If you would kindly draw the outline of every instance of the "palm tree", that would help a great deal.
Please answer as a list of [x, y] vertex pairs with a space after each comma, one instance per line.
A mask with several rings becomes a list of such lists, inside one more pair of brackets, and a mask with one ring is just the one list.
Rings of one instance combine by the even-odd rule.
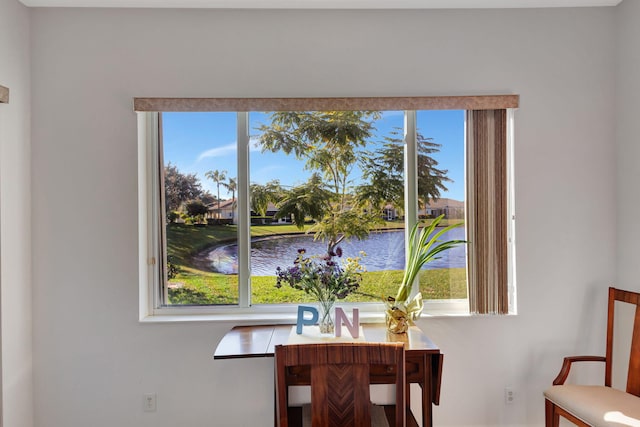
[[226, 186], [226, 183], [225, 183], [227, 171], [213, 170], [215, 171], [209, 171], [205, 173], [205, 176], [215, 182], [217, 186], [218, 213], [218, 223], [221, 215], [220, 204], [220, 196], [219, 191], [220, 185]]
[[229, 178], [229, 180], [226, 184], [227, 189], [232, 192], [232, 223], [235, 218], [235, 208], [236, 204], [235, 197], [235, 192], [237, 189], [237, 183], [236, 178]]

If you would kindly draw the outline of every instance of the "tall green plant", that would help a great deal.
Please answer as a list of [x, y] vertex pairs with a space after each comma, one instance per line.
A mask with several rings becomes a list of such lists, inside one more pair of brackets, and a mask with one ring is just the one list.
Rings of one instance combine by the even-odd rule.
[[[410, 303], [409, 298], [413, 284], [417, 276], [424, 265], [433, 260], [439, 258], [437, 255], [458, 245], [466, 243], [466, 241], [456, 239], [445, 241], [440, 241], [440, 239], [446, 232], [462, 225], [463, 222], [458, 223], [447, 226], [436, 232], [436, 228], [445, 216], [441, 215], [436, 218], [427, 226], [420, 229], [425, 220], [417, 222], [412, 228], [410, 232], [409, 245], [406, 265], [402, 281], [395, 298], [394, 304], [408, 306]], [[419, 293], [414, 298], [421, 298], [421, 294]]]

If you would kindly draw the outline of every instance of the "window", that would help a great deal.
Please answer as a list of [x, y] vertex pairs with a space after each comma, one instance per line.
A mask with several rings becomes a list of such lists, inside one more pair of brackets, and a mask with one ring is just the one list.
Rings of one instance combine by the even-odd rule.
[[[314, 111], [249, 113], [249, 127], [253, 143], [250, 152], [250, 195], [252, 211], [258, 203], [252, 203], [260, 195], [268, 196], [272, 211], [252, 212], [251, 235], [251, 304], [293, 303], [313, 301], [312, 297], [288, 286], [274, 288], [277, 268], [292, 267], [300, 249], [310, 256], [319, 256], [340, 250], [341, 256], [335, 259], [342, 263], [349, 259], [356, 260], [366, 271], [358, 291], [346, 297], [343, 302], [379, 302], [382, 294], [394, 294], [404, 262], [404, 210], [402, 164], [403, 153], [402, 134], [404, 115], [403, 111]], [[380, 173], [387, 179], [380, 179]]]
[[158, 254], [166, 262], [166, 280], [162, 290], [160, 305], [238, 305], [237, 254], [238, 237], [237, 233], [238, 215], [236, 199], [237, 185], [237, 113], [220, 112], [178, 112], [160, 114], [158, 152], [161, 159], [161, 175], [160, 197], [164, 197], [164, 203], [159, 213], [164, 216], [165, 250], [167, 255]]
[[[422, 275], [419, 285], [429, 311], [498, 312], [515, 311], [513, 280], [513, 221], [505, 221], [512, 202], [506, 172], [511, 165], [507, 126], [513, 115], [505, 109], [517, 106], [517, 96], [483, 97], [479, 102], [492, 102], [504, 112], [504, 119], [485, 126], [486, 118], [475, 114], [479, 98], [454, 98], [288, 99], [220, 99], [136, 99], [139, 122], [140, 216], [141, 268], [141, 318], [151, 315], [209, 313], [245, 316], [294, 315], [294, 304], [310, 300], [304, 294], [289, 288], [275, 289], [275, 268], [291, 266], [299, 248], [318, 255], [339, 247], [346, 257], [356, 257], [367, 270], [359, 293], [350, 295], [345, 301], [380, 316], [383, 311], [379, 296], [395, 294], [404, 263], [404, 231], [416, 221], [444, 214], [448, 222], [466, 222], [451, 238], [463, 238], [467, 233], [484, 242], [494, 239], [486, 231], [504, 230], [496, 245], [501, 249], [493, 259], [496, 242], [468, 249], [473, 259], [467, 270], [466, 247], [452, 250]], [[469, 159], [485, 159], [487, 142], [497, 137], [485, 128], [499, 129], [504, 176], [494, 181], [479, 178], [493, 163], [471, 166]], [[497, 273], [487, 274], [482, 260], [500, 261]], [[473, 301], [504, 300], [508, 302], [495, 307]], [[447, 109], [430, 108], [436, 100], [444, 101]], [[398, 106], [419, 106], [417, 110], [398, 110]], [[501, 223], [486, 219], [498, 212]], [[501, 203], [486, 213], [496, 199]]]

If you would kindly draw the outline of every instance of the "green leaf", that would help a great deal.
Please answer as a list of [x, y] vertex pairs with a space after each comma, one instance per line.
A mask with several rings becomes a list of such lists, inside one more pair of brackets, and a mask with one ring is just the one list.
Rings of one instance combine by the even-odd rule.
[[409, 246], [407, 253], [407, 259], [403, 279], [395, 299], [397, 303], [407, 304], [414, 281], [422, 268], [427, 263], [438, 258], [437, 255], [458, 245], [466, 243], [466, 241], [457, 239], [441, 242], [440, 239], [445, 233], [464, 224], [461, 222], [447, 226], [436, 232], [434, 232], [437, 226], [445, 216], [441, 215], [436, 218], [427, 226], [421, 229], [418, 237], [418, 231], [420, 227], [425, 221], [420, 221], [415, 224], [410, 231]]

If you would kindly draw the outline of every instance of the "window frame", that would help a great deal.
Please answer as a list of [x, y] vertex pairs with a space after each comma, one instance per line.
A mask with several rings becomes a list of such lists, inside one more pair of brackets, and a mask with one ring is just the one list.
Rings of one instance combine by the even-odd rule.
[[[507, 109], [508, 169], [510, 175], [508, 181], [509, 287], [510, 313], [515, 313], [515, 272], [513, 180], [513, 109], [518, 107], [519, 97], [515, 95], [494, 95], [490, 96], [456, 97], [355, 98], [134, 98], [134, 108], [138, 115], [139, 267], [139, 321], [151, 322], [178, 321], [184, 320], [286, 323], [295, 322], [297, 305], [293, 304], [250, 305], [251, 286], [249, 265], [250, 249], [249, 163], [249, 112], [254, 111], [382, 110], [405, 110], [405, 173], [415, 179], [405, 179], [405, 226], [408, 230], [417, 220], [417, 184], [416, 111], [421, 110], [454, 109], [464, 110], [477, 109]], [[246, 267], [238, 269], [238, 305], [222, 306], [161, 306], [162, 293], [166, 293], [166, 277], [162, 279], [166, 257], [162, 250], [166, 245], [162, 216], [162, 189], [161, 113], [176, 111], [237, 111], [238, 143], [238, 249], [239, 265]], [[467, 299], [461, 300], [426, 300], [424, 313], [428, 315], [469, 315]], [[382, 303], [341, 303], [348, 312], [354, 307], [359, 307], [361, 321], [378, 321], [383, 319], [385, 307]]]

